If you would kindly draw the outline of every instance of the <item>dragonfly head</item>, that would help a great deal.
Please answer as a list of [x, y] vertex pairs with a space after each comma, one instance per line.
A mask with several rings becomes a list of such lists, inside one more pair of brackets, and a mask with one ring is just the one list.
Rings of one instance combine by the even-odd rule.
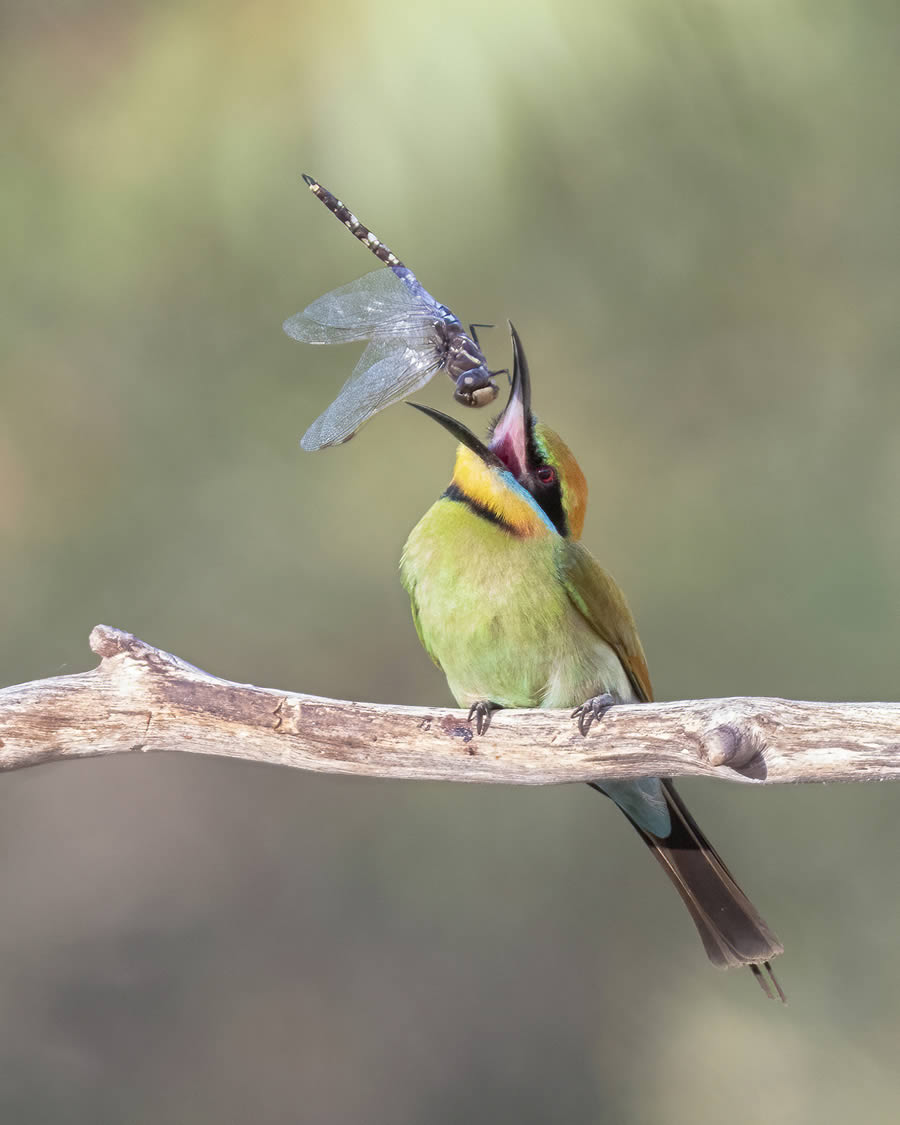
[[453, 398], [463, 405], [473, 407], [480, 407], [488, 405], [494, 401], [498, 394], [498, 387], [493, 381], [491, 373], [482, 366], [466, 372], [458, 377]]

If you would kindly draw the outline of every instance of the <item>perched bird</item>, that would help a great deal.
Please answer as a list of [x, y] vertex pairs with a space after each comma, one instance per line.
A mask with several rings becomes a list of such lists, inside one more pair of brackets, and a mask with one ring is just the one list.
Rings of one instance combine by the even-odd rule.
[[[585, 516], [588, 485], [574, 457], [560, 437], [532, 415], [530, 375], [519, 337], [511, 325], [515, 367], [507, 405], [492, 426], [487, 446], [460, 422], [438, 411], [413, 403], [459, 440], [452, 483], [412, 531], [403, 551], [401, 573], [422, 645], [445, 674], [452, 693], [483, 734], [499, 708], [573, 708], [582, 734], [614, 703], [650, 702], [652, 691], [647, 666], [632, 614], [619, 587], [579, 541]], [[618, 805], [670, 877], [688, 909], [711, 961], [718, 967], [749, 966], [768, 996], [774, 996], [760, 966], [766, 969], [781, 1000], [785, 999], [768, 962], [784, 949], [738, 885], [681, 800], [670, 780], [652, 778], [591, 784]]]

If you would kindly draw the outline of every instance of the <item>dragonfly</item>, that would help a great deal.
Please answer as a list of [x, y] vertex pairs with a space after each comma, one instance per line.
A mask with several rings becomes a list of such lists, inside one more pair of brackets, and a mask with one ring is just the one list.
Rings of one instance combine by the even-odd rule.
[[498, 388], [492, 377], [504, 372], [489, 370], [475, 329], [490, 325], [470, 325], [468, 334], [450, 309], [433, 298], [408, 267], [353, 214], [345, 204], [306, 173], [302, 177], [314, 195], [386, 266], [324, 295], [283, 323], [283, 330], [295, 340], [313, 344], [335, 344], [364, 340], [369, 341], [356, 367], [338, 395], [301, 438], [301, 447], [311, 452], [349, 441], [371, 417], [425, 386], [438, 371], [445, 371], [456, 383], [454, 399], [467, 406], [485, 406], [497, 398]]

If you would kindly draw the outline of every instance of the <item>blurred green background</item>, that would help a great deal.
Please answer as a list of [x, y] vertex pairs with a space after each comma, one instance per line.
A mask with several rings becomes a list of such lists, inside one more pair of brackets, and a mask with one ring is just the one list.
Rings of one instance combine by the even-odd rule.
[[[571, 442], [593, 487], [585, 540], [630, 594], [660, 699], [758, 693], [817, 699], [897, 699], [900, 555], [900, 237], [900, 21], [892, 4], [622, 0], [440, 5], [39, 0], [2, 6], [4, 278], [0, 522], [3, 684], [90, 668], [87, 635], [97, 621], [119, 626], [230, 679], [342, 697], [421, 704], [450, 702], [444, 681], [419, 647], [396, 571], [404, 536], [449, 479], [453, 443], [408, 409], [380, 415], [346, 448], [303, 455], [297, 440], [353, 368], [357, 350], [304, 348], [281, 334], [282, 318], [376, 265], [302, 187], [301, 170], [320, 176], [464, 319], [517, 323], [534, 370], [536, 410]], [[532, 790], [337, 779], [228, 762], [138, 756], [6, 774], [0, 786], [0, 1117], [5, 1123], [456, 1123], [460, 1122], [779, 1123], [895, 1120], [900, 1009], [896, 786], [757, 788], [688, 781], [681, 789], [788, 951], [777, 967], [791, 1006], [767, 1004], [749, 975], [710, 969], [684, 909], [623, 819], [584, 787]], [[509, 362], [506, 332], [485, 334], [493, 365]], [[446, 379], [420, 398], [451, 409]]]

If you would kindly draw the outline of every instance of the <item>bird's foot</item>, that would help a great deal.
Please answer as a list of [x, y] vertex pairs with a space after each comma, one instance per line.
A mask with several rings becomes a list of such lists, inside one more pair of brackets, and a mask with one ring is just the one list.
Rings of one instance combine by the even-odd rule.
[[489, 729], [493, 712], [502, 708], [500, 705], [487, 701], [479, 701], [471, 705], [467, 718], [468, 723], [475, 720], [477, 732], [479, 736], [485, 734]]
[[609, 692], [590, 698], [572, 712], [570, 718], [578, 718], [578, 729], [582, 735], [586, 736], [593, 722], [600, 719], [617, 701]]

